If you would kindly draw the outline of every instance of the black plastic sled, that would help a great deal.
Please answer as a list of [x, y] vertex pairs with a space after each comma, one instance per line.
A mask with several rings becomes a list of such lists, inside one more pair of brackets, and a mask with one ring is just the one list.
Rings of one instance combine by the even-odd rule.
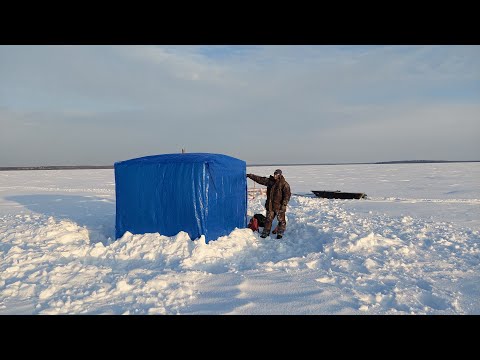
[[336, 199], [362, 199], [367, 197], [368, 196], [364, 193], [360, 193], [344, 192], [338, 190], [336, 191], [316, 191], [312, 190], [312, 191], [316, 196], [321, 198]]

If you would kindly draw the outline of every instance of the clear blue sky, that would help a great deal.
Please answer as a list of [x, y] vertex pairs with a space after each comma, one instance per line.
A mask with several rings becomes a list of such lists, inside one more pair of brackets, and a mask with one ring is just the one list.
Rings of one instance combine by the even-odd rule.
[[436, 159], [443, 160], [480, 160], [480, 46], [0, 46], [0, 166], [69, 165], [104, 165], [139, 156], [186, 151], [220, 153], [240, 158], [250, 163], [309, 163]]

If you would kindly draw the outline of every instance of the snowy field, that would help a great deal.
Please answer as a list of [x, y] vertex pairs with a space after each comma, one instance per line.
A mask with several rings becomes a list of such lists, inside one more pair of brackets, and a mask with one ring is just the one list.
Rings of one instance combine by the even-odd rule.
[[[115, 210], [115, 190], [113, 170], [0, 171], [0, 314], [480, 314], [480, 163], [449, 163], [443, 164], [354, 165], [320, 166], [286, 166], [281, 168], [294, 194], [287, 210], [287, 229], [283, 239], [261, 238], [247, 229], [237, 229], [229, 235], [205, 245], [203, 238], [192, 241], [184, 231], [172, 237], [155, 234], [135, 235], [127, 234], [114, 242]], [[310, 190], [337, 190], [368, 193], [366, 200], [330, 200], [311, 197]], [[248, 200], [248, 216], [264, 212], [265, 195]], [[248, 167], [247, 172], [265, 176], [272, 174], [275, 167]]]

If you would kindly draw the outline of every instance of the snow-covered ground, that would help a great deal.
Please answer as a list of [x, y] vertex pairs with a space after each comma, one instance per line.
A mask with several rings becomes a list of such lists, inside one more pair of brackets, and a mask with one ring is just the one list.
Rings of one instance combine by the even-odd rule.
[[[294, 194], [287, 210], [287, 230], [283, 239], [261, 238], [247, 229], [237, 229], [229, 235], [206, 244], [202, 238], [192, 242], [184, 231], [172, 237], [155, 234], [136, 235], [126, 234], [120, 239], [113, 241], [115, 221], [115, 190], [113, 170], [0, 171], [0, 314], [480, 314], [480, 163], [449, 164], [348, 165], [324, 166], [285, 166], [282, 170]], [[330, 200], [310, 197], [310, 190], [338, 190], [368, 193], [367, 200]], [[263, 213], [264, 195], [249, 200], [248, 214]], [[265, 176], [271, 174], [276, 167], [249, 167], [246, 171]]]

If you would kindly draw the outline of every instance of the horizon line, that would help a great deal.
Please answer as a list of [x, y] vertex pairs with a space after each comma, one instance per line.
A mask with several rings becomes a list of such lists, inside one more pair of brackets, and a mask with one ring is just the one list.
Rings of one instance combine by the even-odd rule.
[[[476, 162], [480, 162], [480, 160], [393, 160], [395, 161], [366, 162], [322, 163], [282, 163], [260, 164], [247, 164], [246, 167], [275, 166], [312, 166], [335, 165], [359, 165], [392, 164], [404, 164], [427, 163], [457, 163]], [[44, 165], [40, 166], [0, 166], [0, 171], [17, 170], [64, 170], [87, 169], [113, 169], [115, 165]]]

